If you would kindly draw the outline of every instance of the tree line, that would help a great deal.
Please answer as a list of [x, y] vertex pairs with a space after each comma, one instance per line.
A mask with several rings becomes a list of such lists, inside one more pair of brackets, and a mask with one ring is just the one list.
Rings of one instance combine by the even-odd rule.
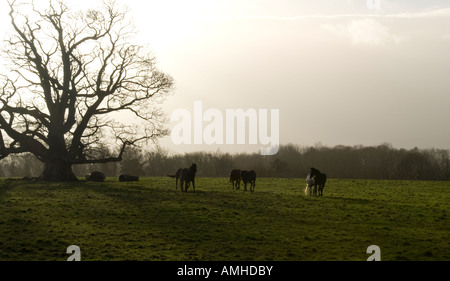
[[[74, 174], [81, 177], [94, 171], [101, 171], [109, 177], [116, 177], [123, 173], [142, 177], [159, 176], [164, 176], [175, 173], [178, 168], [187, 167], [192, 163], [196, 163], [198, 167], [197, 175], [204, 177], [227, 177], [232, 169], [253, 170], [257, 171], [257, 177], [264, 177], [299, 178], [306, 177], [310, 167], [314, 167], [327, 174], [328, 178], [355, 179], [426, 180], [450, 181], [450, 151], [443, 149], [400, 149], [394, 148], [389, 144], [384, 144], [377, 146], [345, 146], [341, 145], [332, 147], [318, 145], [305, 147], [293, 144], [281, 145], [277, 155], [271, 156], [265, 156], [255, 153], [251, 154], [247, 153], [233, 154], [218, 152], [173, 153], [160, 148], [149, 150], [134, 148], [126, 151], [121, 162], [102, 163], [79, 165], [73, 167]], [[12, 155], [0, 161], [0, 177], [38, 177], [42, 171], [43, 165], [36, 157], [30, 154]]]

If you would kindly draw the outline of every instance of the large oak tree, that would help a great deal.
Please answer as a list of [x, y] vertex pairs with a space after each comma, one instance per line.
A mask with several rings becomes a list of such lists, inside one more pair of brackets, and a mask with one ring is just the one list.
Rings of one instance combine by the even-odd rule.
[[[120, 161], [126, 148], [139, 142], [153, 140], [168, 133], [163, 127], [165, 118], [159, 106], [162, 98], [173, 89], [173, 78], [155, 68], [155, 59], [145, 47], [132, 43], [134, 32], [126, 8], [117, 8], [117, 3], [105, 2], [98, 10], [75, 11], [62, 0], [50, 1], [44, 9], [33, 4], [8, 1], [11, 31], [3, 51], [8, 61], [6, 73], [4, 68], [0, 77], [0, 159], [16, 153], [32, 153], [45, 164], [41, 177], [45, 180], [56, 181], [76, 181], [71, 165]], [[132, 122], [128, 120], [130, 116], [136, 119]]]

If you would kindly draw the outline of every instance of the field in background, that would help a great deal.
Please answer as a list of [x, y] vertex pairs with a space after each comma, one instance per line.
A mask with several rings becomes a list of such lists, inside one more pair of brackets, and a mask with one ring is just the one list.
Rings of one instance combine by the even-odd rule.
[[227, 178], [197, 178], [196, 193], [190, 188], [187, 194], [175, 189], [175, 179], [156, 177], [143, 179], [134, 183], [122, 183], [112, 178], [103, 183], [82, 182], [74, 183], [51, 183], [0, 179], [0, 260], [7, 261], [23, 260], [28, 261], [50, 260], [63, 261], [69, 257], [65, 250], [71, 245], [78, 245], [81, 249], [81, 260], [111, 260], [174, 261], [182, 260], [221, 261], [263, 261], [342, 260], [365, 261], [370, 255], [365, 250], [371, 245], [378, 245], [381, 249], [381, 260], [450, 260], [450, 184], [446, 182], [360, 180], [329, 180], [324, 190], [324, 198], [304, 197], [304, 179], [257, 179], [255, 193], [233, 190]]

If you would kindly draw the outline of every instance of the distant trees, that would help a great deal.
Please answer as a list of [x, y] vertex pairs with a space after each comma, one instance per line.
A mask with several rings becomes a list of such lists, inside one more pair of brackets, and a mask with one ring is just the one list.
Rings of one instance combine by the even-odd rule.
[[[175, 154], [160, 148], [148, 151], [135, 148], [131, 148], [124, 153], [122, 162], [98, 163], [79, 165], [75, 165], [73, 169], [76, 176], [83, 176], [96, 170], [104, 172], [108, 177], [116, 177], [122, 173], [140, 176], [164, 176], [168, 174], [174, 174], [178, 168], [187, 167], [192, 163], [196, 163], [198, 167], [198, 176], [211, 177], [226, 177], [232, 169], [237, 168], [257, 171], [258, 177], [272, 177], [301, 178], [306, 177], [310, 167], [315, 167], [326, 173], [331, 178], [360, 179], [390, 179], [413, 180], [450, 180], [450, 151], [442, 149], [396, 149], [388, 144], [367, 147], [363, 146], [341, 146], [329, 147], [318, 145], [310, 147], [303, 147], [291, 144], [281, 146], [277, 155], [271, 156], [263, 156], [259, 154], [233, 154], [216, 152], [212, 153], [202, 152], [179, 154]], [[8, 157], [0, 161], [0, 177], [25, 177], [38, 176], [43, 164], [30, 154], [22, 154]]]

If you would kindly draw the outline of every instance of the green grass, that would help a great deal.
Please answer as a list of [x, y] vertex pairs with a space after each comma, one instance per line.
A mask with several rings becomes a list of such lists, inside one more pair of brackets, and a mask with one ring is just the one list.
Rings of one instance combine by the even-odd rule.
[[0, 179], [0, 261], [31, 261], [50, 260], [63, 261], [67, 259], [66, 248], [71, 245], [78, 245], [81, 249], [81, 260], [109, 260], [176, 261], [180, 260], [225, 261], [262, 261], [341, 260], [364, 261], [370, 256], [365, 252], [369, 245], [378, 245], [381, 249], [381, 260], [450, 260], [450, 186], [448, 182], [355, 180], [328, 180], [323, 198], [304, 197], [304, 179], [258, 179], [255, 193], [233, 190], [225, 178], [198, 178], [196, 192], [183, 193], [175, 188], [174, 179], [162, 178], [142, 178], [140, 182], [123, 183], [111, 178], [103, 183], [82, 182], [74, 183], [51, 183]]

